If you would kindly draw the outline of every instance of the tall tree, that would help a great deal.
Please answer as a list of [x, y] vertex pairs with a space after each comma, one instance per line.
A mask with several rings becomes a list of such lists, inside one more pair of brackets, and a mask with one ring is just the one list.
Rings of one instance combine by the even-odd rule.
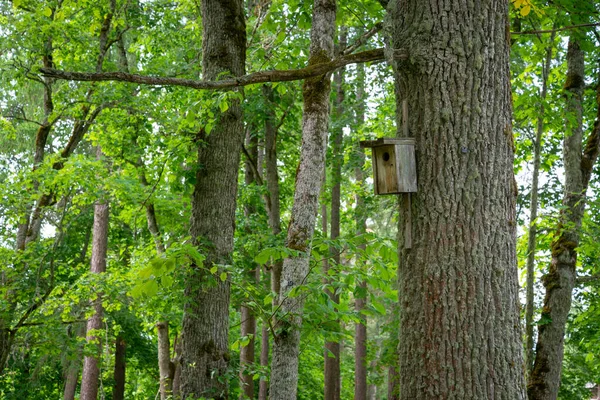
[[[204, 128], [198, 135], [198, 159], [195, 188], [192, 201], [191, 236], [206, 258], [204, 263], [208, 268], [198, 265], [193, 265], [186, 281], [182, 339], [182, 360], [181, 389], [183, 399], [202, 396], [219, 399], [227, 397], [227, 382], [225, 375], [230, 356], [228, 345], [230, 289], [230, 280], [213, 279], [207, 271], [214, 265], [231, 265], [234, 233], [238, 170], [244, 134], [241, 105], [239, 100], [233, 100], [226, 111], [218, 115], [214, 128], [209, 132]], [[203, 26], [203, 54], [202, 63], [204, 80], [215, 80], [243, 75], [245, 70], [246, 30], [242, 0], [219, 1], [215, 0], [203, 0], [201, 5]]]
[[[361, 319], [360, 321], [355, 323], [355, 376], [354, 381], [355, 385], [354, 396], [355, 400], [366, 400], [368, 387], [367, 384], [367, 325], [366, 316], [362, 314], [367, 302], [367, 284], [366, 280], [361, 280], [357, 285], [355, 292], [355, 310]], [[356, 128], [360, 129], [364, 123], [365, 119], [365, 68], [363, 64], [359, 64], [357, 67], [356, 112]], [[365, 199], [359, 188], [355, 196], [356, 206], [355, 212], [356, 230], [357, 236], [365, 235], [366, 231], [366, 220]], [[354, 170], [355, 179], [357, 183], [362, 188], [364, 184], [364, 175], [363, 171], [365, 162], [365, 155], [363, 149], [357, 146], [356, 150], [358, 158], [358, 163]], [[361, 251], [366, 250], [366, 245], [362, 244], [360, 246]]]
[[[297, 291], [305, 282], [309, 269], [310, 244], [313, 236], [324, 164], [329, 115], [330, 74], [326, 74], [317, 77], [306, 79], [303, 86], [303, 99], [304, 107], [302, 125], [302, 144], [299, 164], [296, 179], [296, 187], [291, 219], [288, 228], [286, 247], [297, 254], [284, 260], [281, 278], [281, 292], [279, 298], [279, 310], [273, 349], [270, 386], [270, 397], [276, 399], [295, 399], [297, 391], [300, 326], [302, 322], [303, 294]], [[309, 65], [326, 62], [333, 58], [336, 8], [335, 0], [314, 0]]]
[[400, 322], [400, 399], [419, 399], [450, 398], [473, 399], [493, 398], [524, 399], [525, 391], [519, 316], [515, 216], [516, 187], [513, 174], [513, 145], [509, 72], [508, 2], [444, 3], [439, 1], [393, 0], [388, 3], [388, 23], [393, 50], [406, 50], [408, 58], [394, 62], [395, 76], [402, 96], [396, 100], [399, 111], [404, 98], [409, 103], [408, 126], [416, 141], [418, 192], [412, 196], [411, 219], [412, 246], [401, 246], [399, 270]]
[[[97, 348], [95, 354], [85, 356], [82, 375], [80, 397], [83, 400], [96, 400], [98, 395], [98, 390], [100, 374], [99, 358], [102, 352], [101, 339], [98, 332], [102, 330], [103, 310], [101, 293], [96, 293], [96, 297], [93, 301], [94, 314], [87, 320], [86, 337], [87, 343], [92, 344]], [[94, 206], [94, 222], [93, 231], [92, 254], [90, 270], [91, 274], [103, 274], [106, 270], [106, 263], [108, 246], [109, 212], [109, 205], [107, 201], [103, 199], [97, 202]], [[100, 147], [98, 147], [97, 154], [98, 159], [102, 157], [102, 153]]]
[[526, 334], [526, 352], [525, 357], [528, 374], [532, 371], [534, 356], [533, 348], [534, 340], [534, 325], [533, 321], [534, 307], [535, 258], [536, 247], [537, 243], [538, 209], [538, 196], [542, 141], [544, 130], [544, 123], [545, 105], [548, 89], [548, 80], [552, 58], [552, 53], [554, 45], [555, 32], [553, 32], [550, 37], [542, 67], [542, 87], [539, 95], [540, 99], [539, 112], [537, 122], [534, 146], [534, 152], [530, 206], [530, 217], [528, 233], [527, 262], [526, 271], [527, 271], [526, 290], [526, 316], [525, 320]]
[[[535, 362], [528, 383], [528, 396], [530, 400], [556, 399], [560, 383], [564, 345], [565, 326], [571, 305], [572, 291], [576, 281], [577, 248], [581, 237], [581, 224], [586, 204], [586, 193], [594, 165], [598, 156], [600, 141], [600, 97], [598, 97], [598, 118], [584, 148], [583, 143], [583, 93], [585, 85], [584, 75], [585, 71], [584, 54], [577, 37], [570, 36], [567, 54], [568, 69], [565, 85], [566, 98], [565, 135], [563, 145], [563, 156], [565, 172], [564, 197], [556, 235], [551, 245], [552, 257], [548, 272], [542, 279], [546, 291], [537, 342]], [[600, 86], [596, 94], [600, 96]]]

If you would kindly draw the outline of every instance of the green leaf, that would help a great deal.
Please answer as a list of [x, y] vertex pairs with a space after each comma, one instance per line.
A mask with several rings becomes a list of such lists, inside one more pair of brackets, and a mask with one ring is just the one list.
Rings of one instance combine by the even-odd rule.
[[212, 274], [216, 274], [217, 270], [218, 272], [218, 268], [217, 266], [213, 266], [210, 270], [211, 275]]
[[220, 278], [222, 282], [225, 282], [226, 281], [228, 276], [227, 272], [223, 272], [220, 274]]
[[52, 9], [48, 8], [50, 7], [45, 7], [43, 11], [43, 15], [47, 16], [45, 17], [50, 17], [52, 14]]

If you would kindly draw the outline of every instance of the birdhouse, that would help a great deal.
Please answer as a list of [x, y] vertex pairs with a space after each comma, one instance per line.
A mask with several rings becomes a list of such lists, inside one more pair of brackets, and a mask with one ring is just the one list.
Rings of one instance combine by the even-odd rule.
[[360, 142], [361, 148], [372, 148], [373, 155], [372, 159], [374, 178], [374, 187], [376, 195], [407, 193], [412, 193], [417, 192], [416, 165], [415, 156], [415, 142], [414, 138], [379, 138], [381, 139]]

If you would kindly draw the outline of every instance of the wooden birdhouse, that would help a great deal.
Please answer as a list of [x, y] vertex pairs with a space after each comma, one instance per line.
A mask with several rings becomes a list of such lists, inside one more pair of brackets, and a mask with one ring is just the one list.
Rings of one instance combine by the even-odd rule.
[[381, 139], [360, 142], [361, 148], [372, 148], [373, 155], [372, 159], [374, 178], [374, 187], [376, 195], [407, 193], [412, 193], [417, 192], [416, 165], [415, 156], [415, 142], [414, 138], [379, 138]]

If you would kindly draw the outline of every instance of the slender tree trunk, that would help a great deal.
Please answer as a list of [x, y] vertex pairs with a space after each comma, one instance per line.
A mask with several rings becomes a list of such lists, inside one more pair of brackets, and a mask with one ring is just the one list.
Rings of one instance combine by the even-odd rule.
[[585, 150], [582, 151], [584, 71], [584, 55], [578, 42], [570, 37], [567, 55], [568, 72], [565, 86], [567, 100], [563, 154], [565, 170], [565, 192], [556, 235], [551, 246], [552, 256], [548, 274], [542, 279], [546, 291], [537, 342], [535, 363], [528, 384], [528, 395], [530, 400], [557, 399], [560, 382], [563, 354], [565, 327], [571, 304], [572, 291], [575, 284], [577, 254], [576, 249], [579, 245], [581, 224], [586, 204], [586, 193], [593, 168], [598, 154], [600, 139], [600, 97], [598, 97], [598, 116], [591, 134], [588, 138]]
[[113, 400], [123, 400], [124, 398], [126, 378], [126, 343], [123, 337], [119, 336], [116, 338], [115, 349], [115, 354], [114, 377], [115, 384], [113, 390]]
[[[332, 131], [333, 155], [331, 162], [332, 176], [330, 238], [335, 241], [340, 235], [340, 219], [341, 187], [343, 156], [343, 132], [344, 104], [344, 68], [335, 72], [334, 79], [334, 84], [336, 88], [335, 111], [335, 125]], [[324, 400], [339, 400], [341, 388], [340, 361], [340, 341], [326, 341], [324, 356]], [[324, 272], [328, 285], [332, 287], [326, 291], [331, 301], [337, 305], [340, 298], [334, 287], [337, 278], [328, 277], [332, 264], [326, 263]], [[340, 251], [332, 246], [329, 252], [336, 271], [340, 262]], [[346, 46], [346, 30], [342, 27], [339, 46], [343, 50]], [[334, 331], [340, 332], [340, 320], [332, 322]], [[333, 276], [337, 276], [336, 272]]]
[[[328, 75], [305, 80], [303, 88], [304, 111], [302, 127], [303, 137], [291, 220], [289, 225], [286, 244], [289, 249], [298, 252], [297, 256], [285, 258], [283, 266], [281, 280], [280, 308], [277, 317], [277, 333], [274, 340], [270, 388], [270, 397], [274, 399], [291, 400], [296, 398], [298, 378], [298, 365], [300, 330], [304, 300], [303, 295], [290, 297], [290, 291], [303, 285], [309, 272], [310, 243], [312, 239], [317, 212], [322, 173], [324, 165], [329, 114], [329, 102], [330, 80]], [[313, 10], [313, 20], [309, 61], [310, 65], [332, 59], [335, 27], [336, 4], [334, 0], [315, 0]]]
[[[101, 293], [96, 293], [97, 298], [93, 301], [94, 309], [94, 313], [87, 321], [86, 342], [96, 344], [97, 350], [96, 354], [84, 357], [84, 362], [81, 385], [80, 396], [81, 400], [97, 400], [100, 369], [98, 364], [102, 349], [101, 344], [101, 337], [98, 333], [102, 328], [103, 310]], [[91, 266], [90, 271], [94, 274], [100, 274], [106, 272], [106, 263], [108, 240], [109, 204], [104, 200], [96, 203], [94, 207], [94, 218], [92, 251]], [[98, 147], [98, 156], [101, 156], [101, 151]]]
[[[367, 324], [366, 317], [361, 312], [366, 308], [367, 300], [367, 285], [366, 281], [359, 281], [355, 293], [355, 310], [361, 320], [355, 324], [355, 379], [354, 400], [367, 400]], [[356, 129], [360, 129], [364, 124], [365, 114], [365, 68], [363, 64], [358, 64], [357, 66], [356, 113]], [[366, 234], [366, 219], [365, 200], [359, 189], [355, 195], [356, 201], [355, 217], [356, 225], [356, 234], [359, 236]], [[365, 160], [364, 150], [357, 145], [356, 150], [359, 164], [355, 167], [354, 172], [356, 182], [362, 190], [364, 183], [364, 176], [363, 172]], [[366, 245], [360, 245], [360, 250], [364, 252]]]
[[[265, 102], [266, 107], [265, 112], [266, 116], [265, 121], [265, 175], [268, 194], [266, 199], [269, 221], [269, 225], [274, 236], [278, 235], [281, 231], [280, 200], [279, 180], [277, 162], [277, 139], [278, 131], [274, 109], [273, 89], [268, 85], [262, 85], [262, 92]], [[270, 279], [271, 291], [276, 294], [276, 298], [279, 296], [282, 265], [282, 261], [276, 261], [271, 267], [271, 275]], [[262, 367], [267, 367], [269, 364], [269, 331], [265, 322], [262, 329], [261, 350], [260, 362]], [[258, 400], [266, 400], [268, 396], [268, 380], [261, 378], [259, 382], [259, 389]]]
[[[242, 304], [241, 309], [241, 336], [250, 338], [246, 346], [241, 346], [240, 351], [240, 385], [243, 391], [240, 395], [240, 399], [254, 399], [254, 382], [252, 373], [247, 372], [248, 367], [253, 365], [255, 360], [256, 317], [252, 308]], [[246, 146], [248, 154], [245, 164], [245, 185], [249, 186], [256, 183], [256, 178], [253, 171], [258, 171], [258, 165], [251, 163], [256, 163], [258, 158], [258, 137], [248, 132], [246, 140]], [[258, 266], [251, 261], [253, 265], [247, 272], [247, 276], [248, 282], [259, 283], [260, 271]], [[256, 208], [252, 202], [248, 202], [244, 207], [244, 213], [247, 221], [257, 212]], [[247, 233], [251, 234], [251, 228], [246, 228]]]
[[387, 400], [399, 400], [400, 379], [399, 372], [394, 365], [388, 366], [387, 396]]
[[169, 336], [169, 327], [167, 321], [161, 321], [156, 324], [158, 340], [158, 360], [160, 379], [160, 392], [161, 400], [166, 400], [172, 393], [173, 389], [172, 384], [171, 363], [170, 354], [171, 348]]
[[410, 245], [402, 240], [399, 257], [400, 339], [399, 349], [400, 399], [524, 399], [525, 391], [519, 312], [516, 247], [516, 186], [513, 173], [513, 145], [509, 72], [508, 1], [444, 3], [440, 1], [393, 0], [388, 3], [388, 22], [393, 48], [409, 51], [408, 59], [392, 62], [402, 98], [397, 100], [397, 110], [401, 110], [404, 99], [409, 103], [408, 129], [416, 139], [418, 192], [412, 195], [412, 205], [407, 214], [412, 240]]
[[[63, 394], [63, 400], [74, 400], [77, 389], [80, 371], [81, 369], [81, 356], [84, 348], [77, 343], [75, 355], [69, 360], [68, 360], [64, 370], [64, 378], [65, 384]], [[85, 334], [85, 325], [81, 324], [75, 331], [78, 337], [83, 337]], [[84, 246], [85, 249], [87, 247], [87, 243]], [[85, 255], [81, 258], [84, 259]]]
[[535, 269], [535, 256], [537, 240], [538, 191], [539, 172], [541, 160], [541, 144], [544, 131], [544, 123], [545, 103], [547, 95], [547, 82], [551, 64], [555, 33], [553, 32], [550, 37], [550, 41], [546, 50], [546, 55], [542, 69], [542, 88], [540, 94], [540, 108], [537, 123], [536, 137], [534, 145], [534, 151], [533, 172], [531, 192], [530, 222], [528, 236], [527, 261], [526, 272], [527, 270], [526, 295], [526, 362], [528, 375], [530, 374], [533, 367], [534, 355], [534, 326], [533, 322], [534, 308], [534, 295]]
[[[207, 271], [213, 265], [230, 265], [233, 245], [237, 188], [237, 177], [244, 134], [241, 106], [239, 100], [232, 100], [227, 111], [217, 115], [217, 122], [209, 135], [203, 129], [198, 136], [198, 169], [192, 203], [192, 212], [190, 233], [195, 244], [206, 258], [203, 266], [192, 266], [186, 281], [182, 336], [181, 389], [183, 398], [204, 397], [219, 399], [227, 398], [227, 367], [230, 356], [228, 345], [230, 288], [229, 278], [222, 282], [219, 278], [222, 271], [212, 276]], [[242, 0], [219, 1], [215, 0], [202, 0], [203, 38], [203, 79], [214, 80], [243, 75], [245, 70], [246, 33]]]

